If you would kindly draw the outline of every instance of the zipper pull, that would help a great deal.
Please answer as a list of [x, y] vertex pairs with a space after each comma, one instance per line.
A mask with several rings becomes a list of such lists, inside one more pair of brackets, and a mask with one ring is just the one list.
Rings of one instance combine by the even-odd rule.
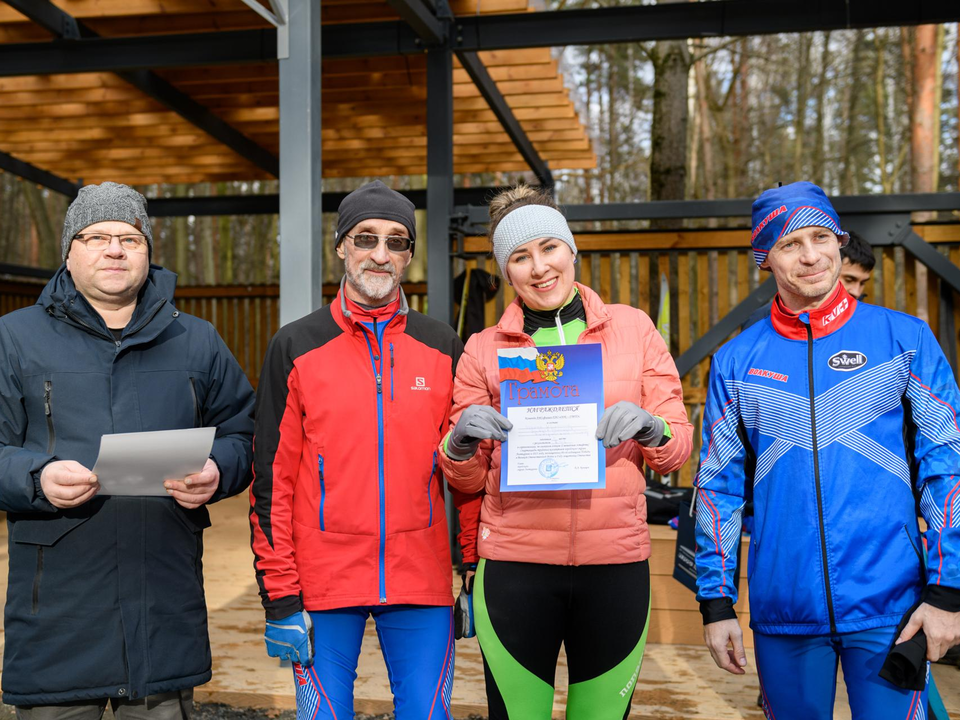
[[51, 398], [52, 381], [44, 381], [44, 411], [46, 416], [49, 417], [52, 415], [51, 404], [50, 402]]
[[378, 394], [382, 394], [382, 377], [379, 373], [376, 375], [377, 389]]

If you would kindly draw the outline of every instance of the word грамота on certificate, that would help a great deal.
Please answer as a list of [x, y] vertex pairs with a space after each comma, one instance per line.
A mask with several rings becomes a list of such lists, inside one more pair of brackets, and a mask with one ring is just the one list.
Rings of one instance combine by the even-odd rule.
[[601, 346], [595, 344], [506, 349], [498, 351], [501, 393], [501, 412], [514, 424], [501, 448], [501, 491], [597, 489], [605, 487], [605, 457], [602, 443], [594, 436], [604, 405]]

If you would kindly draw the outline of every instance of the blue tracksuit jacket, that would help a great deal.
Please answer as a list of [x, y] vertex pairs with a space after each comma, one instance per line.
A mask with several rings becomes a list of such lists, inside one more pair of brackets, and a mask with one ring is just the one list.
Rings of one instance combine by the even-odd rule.
[[[697, 536], [698, 596], [706, 623], [733, 616], [735, 557], [744, 505], [752, 493], [756, 521], [748, 558], [751, 628], [766, 634], [819, 634], [849, 632], [894, 625], [919, 597], [943, 609], [960, 610], [960, 428], [957, 421], [960, 394], [952, 371], [926, 323], [908, 315], [857, 302], [839, 287], [817, 311], [792, 316], [775, 300], [770, 317], [746, 330], [716, 353], [713, 360], [697, 486]], [[924, 571], [914, 492], [927, 525], [928, 568]]]

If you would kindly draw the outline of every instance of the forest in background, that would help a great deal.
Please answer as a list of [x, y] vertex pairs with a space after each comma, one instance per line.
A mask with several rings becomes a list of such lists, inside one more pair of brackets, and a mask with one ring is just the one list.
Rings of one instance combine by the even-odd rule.
[[[699, 41], [666, 41], [557, 49], [564, 73], [592, 136], [598, 159], [596, 170], [555, 171], [558, 200], [569, 203], [597, 203], [676, 199], [711, 199], [749, 197], [777, 183], [807, 178], [834, 194], [956, 191], [960, 185], [960, 117], [958, 28], [953, 25], [824, 32]], [[279, 281], [278, 216], [235, 216], [155, 219], [155, 261], [180, 273], [180, 284], [261, 284]], [[0, 172], [0, 259], [7, 263], [54, 268], [60, 263], [59, 240], [66, 198]], [[148, 197], [254, 194], [277, 192], [276, 180], [192, 185], [159, 185], [138, 188]], [[533, 179], [529, 173], [456, 176], [457, 186], [485, 186]], [[325, 242], [325, 280], [336, 281], [341, 273], [330, 242]], [[369, 178], [325, 179], [324, 190], [351, 190]], [[391, 178], [388, 182], [400, 190], [424, 187], [425, 176]], [[544, 4], [555, 10], [615, 3], [550, 0]], [[426, 252], [418, 252], [407, 279], [424, 281]], [[590, 227], [649, 227], [646, 223], [633, 222]], [[323, 230], [332, 238], [332, 215]]]

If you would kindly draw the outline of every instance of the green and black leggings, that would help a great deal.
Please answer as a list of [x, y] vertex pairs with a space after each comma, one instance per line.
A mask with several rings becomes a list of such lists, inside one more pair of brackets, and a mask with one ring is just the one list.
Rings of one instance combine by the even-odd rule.
[[567, 566], [484, 560], [480, 561], [473, 589], [474, 612], [477, 635], [483, 653], [490, 720], [550, 720], [552, 713], [556, 667], [561, 644], [565, 647], [569, 676], [567, 720], [623, 720], [629, 714], [630, 702], [637, 680], [645, 646], [650, 602], [649, 568], [647, 561], [624, 564]]

